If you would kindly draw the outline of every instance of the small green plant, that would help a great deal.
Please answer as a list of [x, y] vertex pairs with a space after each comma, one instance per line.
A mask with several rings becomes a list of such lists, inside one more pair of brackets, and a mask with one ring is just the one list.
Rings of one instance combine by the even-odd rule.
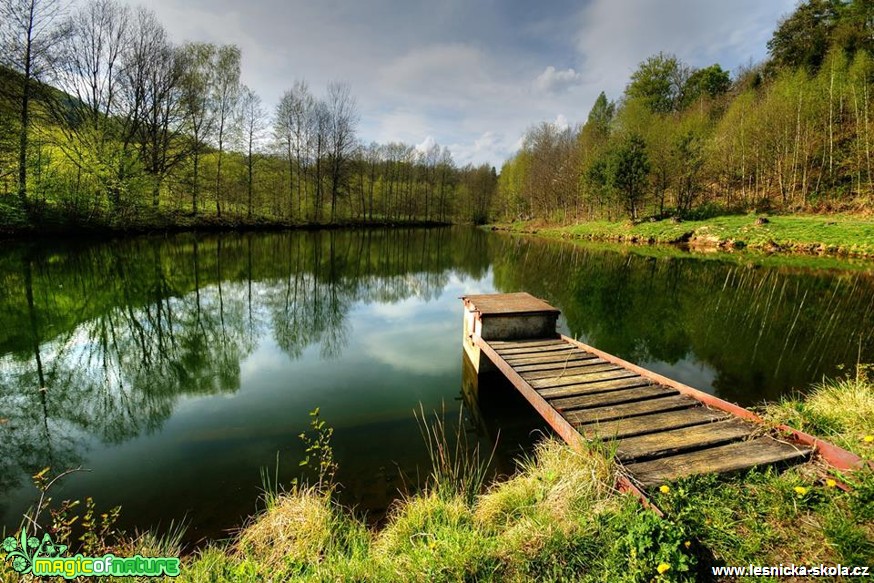
[[335, 487], [335, 477], [338, 467], [334, 457], [331, 441], [334, 429], [320, 418], [320, 408], [317, 407], [309, 413], [312, 436], [302, 432], [298, 437], [304, 442], [306, 457], [299, 463], [300, 467], [310, 468], [316, 470], [318, 476], [317, 489], [321, 491], [332, 491]]

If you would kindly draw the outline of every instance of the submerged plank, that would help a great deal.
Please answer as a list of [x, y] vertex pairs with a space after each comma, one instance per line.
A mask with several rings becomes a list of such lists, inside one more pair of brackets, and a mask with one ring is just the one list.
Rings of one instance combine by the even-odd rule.
[[594, 372], [585, 374], [571, 375], [566, 375], [562, 377], [553, 379], [539, 379], [530, 381], [529, 384], [536, 389], [546, 388], [606, 380], [634, 377], [639, 376], [635, 373], [620, 367], [613, 365], [610, 369], [599, 372]]
[[537, 392], [543, 397], [548, 399], [595, 393], [608, 392], [629, 388], [653, 385], [652, 381], [640, 376], [577, 384], [573, 385], [539, 389]]
[[577, 428], [583, 436], [588, 439], [598, 438], [606, 440], [623, 438], [690, 426], [704, 424], [728, 418], [731, 414], [700, 406], [691, 408], [663, 413], [655, 413], [626, 419], [581, 425]]
[[579, 409], [563, 412], [563, 416], [572, 424], [581, 424], [610, 421], [619, 419], [634, 418], [648, 414], [686, 409], [698, 406], [698, 402], [690, 397], [684, 396], [666, 396], [661, 398], [651, 399], [623, 404], [613, 405], [589, 409]]
[[798, 447], [767, 437], [761, 437], [756, 439], [660, 458], [654, 460], [630, 464], [625, 466], [632, 476], [645, 486], [651, 486], [695, 474], [727, 472], [748, 469], [757, 466], [806, 458], [810, 453], [811, 449]]
[[675, 454], [684, 450], [715, 446], [750, 436], [756, 427], [749, 422], [738, 419], [729, 419], [724, 421], [659, 432], [647, 435], [622, 439], [617, 442], [617, 457], [622, 461]]
[[649, 385], [641, 387], [569, 397], [550, 400], [549, 403], [555, 408], [560, 411], [575, 409], [581, 409], [613, 405], [678, 394], [678, 390], [660, 385]]

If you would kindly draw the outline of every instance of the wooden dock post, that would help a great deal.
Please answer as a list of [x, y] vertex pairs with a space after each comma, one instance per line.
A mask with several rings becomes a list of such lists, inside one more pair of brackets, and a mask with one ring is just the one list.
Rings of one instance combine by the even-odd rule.
[[464, 303], [463, 344], [464, 350], [475, 370], [480, 374], [495, 370], [495, 366], [474, 342], [474, 334], [485, 340], [497, 341], [558, 338], [556, 327], [559, 310], [527, 293], [472, 295], [461, 297]]

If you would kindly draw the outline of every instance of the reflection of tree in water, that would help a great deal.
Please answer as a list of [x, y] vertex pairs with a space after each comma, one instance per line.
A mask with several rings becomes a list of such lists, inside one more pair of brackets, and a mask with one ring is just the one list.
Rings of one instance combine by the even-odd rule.
[[216, 394], [236, 391], [240, 384], [240, 363], [254, 350], [260, 339], [271, 333], [281, 350], [295, 358], [309, 345], [319, 343], [322, 357], [337, 357], [347, 343], [349, 310], [358, 302], [391, 302], [413, 297], [429, 300], [440, 296], [453, 268], [480, 276], [487, 271], [487, 257], [465, 256], [460, 246], [482, 247], [483, 232], [438, 230], [340, 231], [133, 239], [105, 244], [11, 248], [0, 255], [0, 314], [5, 325], [0, 334], [0, 486], [8, 490], [45, 465], [61, 468], [77, 465], [90, 439], [114, 443], [158, 429], [171, 414], [179, 396]]
[[503, 290], [525, 290], [551, 300], [563, 310], [572, 334], [585, 339], [600, 348], [637, 362], [660, 361], [675, 363], [690, 356], [708, 364], [718, 372], [713, 385], [721, 395], [749, 402], [771, 399], [791, 389], [803, 389], [824, 375], [840, 374], [839, 365], [853, 365], [861, 349], [863, 360], [874, 357], [874, 280], [870, 273], [757, 267], [738, 263], [677, 257], [649, 257], [627, 252], [600, 251], [572, 244], [494, 237], [492, 243], [496, 285]]

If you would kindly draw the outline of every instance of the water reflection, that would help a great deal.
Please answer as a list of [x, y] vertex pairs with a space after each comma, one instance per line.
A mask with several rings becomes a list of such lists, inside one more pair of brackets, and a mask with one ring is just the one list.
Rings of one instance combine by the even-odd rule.
[[747, 404], [775, 397], [874, 356], [874, 278], [871, 271], [761, 266], [748, 259], [702, 260], [672, 252], [649, 255], [615, 249], [516, 238], [460, 228], [424, 230], [343, 231], [142, 238], [99, 244], [8, 245], [0, 254], [0, 513], [6, 527], [15, 527], [34, 494], [27, 477], [48, 465], [58, 470], [82, 464], [93, 471], [66, 479], [55, 493], [56, 499], [92, 496], [105, 505], [122, 504], [125, 526], [148, 526], [187, 516], [192, 526], [190, 537], [217, 536], [255, 510], [261, 467], [272, 467], [281, 451], [280, 479], [296, 478], [303, 453], [297, 435], [306, 428], [307, 412], [318, 405], [333, 428], [344, 501], [378, 516], [425, 465], [424, 449], [412, 411], [420, 406], [455, 416], [462, 401], [468, 403], [468, 422], [487, 450], [500, 434], [499, 473], [512, 471], [511, 456], [531, 443], [531, 430], [542, 426], [522, 399], [499, 379], [475, 379], [460, 361], [460, 294], [524, 290], [548, 299], [563, 311], [562, 324], [571, 335], [680, 380]]
[[[0, 482], [7, 525], [12, 526], [27, 502], [27, 477], [43, 467], [66, 468], [85, 462], [106, 479], [113, 475], [105, 458], [125, 450], [170, 469], [190, 464], [197, 448], [222, 442], [268, 438], [272, 445], [255, 455], [212, 452], [214, 457], [239, 458], [245, 478], [234, 485], [247, 493], [232, 511], [244, 516], [254, 508], [253, 478], [279, 448], [298, 454], [294, 441], [309, 408], [338, 401], [331, 422], [362, 427], [398, 419], [406, 434], [414, 401], [387, 397], [374, 374], [419, 361], [436, 380], [423, 391], [408, 391], [433, 405], [454, 394], [455, 361], [428, 358], [458, 351], [453, 341], [433, 347], [420, 341], [411, 355], [401, 352], [417, 335], [414, 326], [450, 333], [453, 325], [441, 313], [434, 323], [424, 316], [400, 329], [366, 324], [393, 320], [393, 314], [378, 314], [381, 308], [400, 308], [407, 299], [414, 298], [407, 311], [422, 316], [420, 306], [440, 296], [452, 276], [475, 281], [488, 271], [487, 256], [471, 252], [483, 247], [484, 234], [469, 230], [453, 234], [444, 230], [285, 233], [263, 235], [155, 238], [68, 248], [23, 246], [0, 255], [2, 328], [0, 335]], [[223, 403], [206, 397], [234, 396], [243, 386], [259, 398], [249, 418], [222, 419], [217, 412], [198, 430], [190, 419], [185, 427], [164, 427], [172, 416], [182, 420], [190, 403], [226, 410]], [[358, 310], [359, 333], [372, 337], [351, 350], [346, 361], [333, 366], [323, 361], [339, 359], [350, 343], [350, 310]], [[282, 411], [282, 396], [266, 396], [272, 390], [306, 395], [303, 405]], [[99, 491], [112, 489], [88, 476], [68, 480], [71, 496], [90, 483]], [[338, 386], [347, 385], [351, 376], [362, 381], [355, 396], [337, 398]], [[160, 474], [131, 471], [121, 479], [160, 483]], [[227, 484], [229, 480], [213, 467], [193, 483], [204, 483], [206, 476]], [[186, 453], [173, 463], [160, 442]], [[147, 514], [149, 509], [125, 496], [117, 497]], [[178, 504], [179, 516], [192, 509]], [[341, 451], [351, 431], [339, 439]], [[367, 463], [348, 464], [356, 471]], [[143, 442], [151, 446], [133, 452]]]
[[498, 237], [491, 239], [496, 286], [503, 290], [524, 290], [546, 298], [562, 309], [568, 333], [599, 348], [745, 405], [775, 399], [791, 390], [803, 390], [826, 375], [843, 374], [859, 360], [866, 363], [874, 359], [874, 271], [861, 269], [843, 271], [788, 267], [762, 267], [755, 256], [725, 257], [721, 260], [703, 260], [698, 256], [668, 252], [656, 257], [627, 249], [617, 251], [565, 243]]

